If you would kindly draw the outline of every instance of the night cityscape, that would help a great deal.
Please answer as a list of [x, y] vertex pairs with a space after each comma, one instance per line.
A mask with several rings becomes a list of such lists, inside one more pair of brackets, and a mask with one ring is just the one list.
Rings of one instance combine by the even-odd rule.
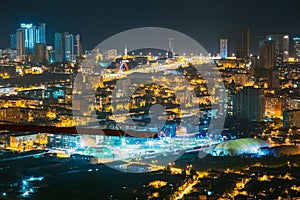
[[155, 1], [74, 2], [53, 0], [48, 4], [35, 0], [23, 2], [8, 1], [0, 3], [0, 115], [0, 199], [106, 199], [110, 200], [179, 199], [193, 200], [218, 199], [250, 200], [255, 199], [300, 199], [300, 25], [300, 3], [295, 0], [281, 1], [226, 1], [216, 0], [203, 2], [197, 1]]

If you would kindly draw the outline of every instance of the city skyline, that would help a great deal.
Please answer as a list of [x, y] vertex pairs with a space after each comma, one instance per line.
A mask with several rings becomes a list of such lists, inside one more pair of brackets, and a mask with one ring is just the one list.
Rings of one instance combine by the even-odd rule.
[[176, 199], [300, 199], [300, 25], [300, 3], [295, 0], [239, 1], [235, 0], [185, 1], [98, 1], [70, 2], [54, 0], [47, 2], [29, 0], [24, 2], [8, 1], [1, 3], [0, 16], [1, 29], [0, 34], [0, 199]]
[[[78, 33], [83, 37], [83, 49], [91, 49], [107, 38], [122, 31], [139, 27], [152, 26], [170, 28], [185, 33], [203, 45], [205, 49], [214, 54], [219, 51], [219, 39], [224, 38], [228, 39], [228, 54], [235, 52], [236, 42], [235, 43], [236, 32], [242, 27], [248, 26], [250, 30], [250, 52], [257, 54], [258, 44], [260, 36], [265, 36], [269, 34], [289, 34], [291, 38], [299, 36], [300, 30], [296, 25], [300, 15], [296, 1], [282, 2], [260, 1], [252, 1], [248, 3], [239, 2], [234, 0], [224, 2], [220, 1], [208, 2], [190, 2], [186, 4], [171, 2], [151, 2], [143, 6], [137, 2], [133, 1], [123, 3], [119, 2], [114, 5], [108, 2], [102, 3], [93, 3], [87, 2], [83, 5], [71, 4], [64, 2], [60, 2], [59, 7], [54, 7], [58, 4], [54, 2], [50, 5], [41, 9], [37, 1], [32, 0], [31, 3], [14, 5], [10, 2], [5, 2], [3, 6], [2, 16], [11, 16], [7, 19], [3, 17], [0, 22], [4, 28], [0, 34], [0, 47], [4, 48], [9, 46], [9, 36], [17, 28], [20, 23], [34, 23], [43, 22], [47, 23], [47, 44], [54, 45], [54, 33], [59, 32], [71, 32]], [[9, 15], [15, 10], [19, 10], [17, 14]], [[130, 9], [131, 13], [126, 11]], [[178, 15], [174, 13], [183, 13]], [[124, 18], [124, 22], [120, 21]]]

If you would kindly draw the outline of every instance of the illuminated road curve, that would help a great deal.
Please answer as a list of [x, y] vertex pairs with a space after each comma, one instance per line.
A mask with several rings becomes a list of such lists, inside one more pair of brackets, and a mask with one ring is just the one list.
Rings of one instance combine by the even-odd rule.
[[[142, 68], [135, 68], [121, 73], [113, 74], [102, 74], [103, 80], [103, 81], [107, 81], [117, 79], [124, 77], [133, 73], [148, 73], [154, 71], [163, 71], [167, 69], [177, 69], [180, 65], [185, 66], [183, 65], [187, 65], [187, 62], [178, 62], [180, 63], [175, 63], [166, 65], [150, 66]], [[186, 60], [193, 64], [193, 63], [202, 64], [210, 62], [202, 59], [198, 60], [195, 62], [196, 61], [192, 59], [194, 58], [190, 58]]]

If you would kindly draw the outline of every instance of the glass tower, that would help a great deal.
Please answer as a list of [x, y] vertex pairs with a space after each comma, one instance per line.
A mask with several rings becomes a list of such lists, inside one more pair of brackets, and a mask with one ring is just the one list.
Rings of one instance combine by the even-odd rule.
[[226, 39], [220, 39], [220, 55], [222, 59], [226, 59], [227, 58], [228, 48], [228, 40]]
[[300, 37], [295, 37], [297, 38], [293, 38], [294, 44], [294, 55], [295, 59], [300, 60]]
[[36, 27], [31, 24], [26, 24], [22, 23], [21, 26], [21, 28], [24, 32], [24, 42], [25, 48], [28, 53], [33, 53], [34, 49], [34, 45], [36, 40]]
[[289, 56], [289, 35], [281, 34], [271, 34], [266, 36], [266, 39], [270, 41], [271, 40], [275, 42], [276, 60], [279, 64], [280, 63], [284, 61], [287, 61]]
[[17, 48], [16, 43], [16, 34], [14, 33], [15, 34], [10, 34], [10, 49], [16, 49]]
[[64, 33], [55, 33], [55, 42], [54, 40], [55, 46], [54, 44], [55, 52], [55, 61], [58, 62], [63, 62], [65, 57], [64, 51], [65, 47], [65, 41], [63, 37]]
[[[38, 26], [34, 26], [31, 22], [30, 24], [21, 23], [19, 28], [16, 33], [16, 46], [15, 44], [19, 56], [22, 57], [22, 61], [24, 59], [24, 55], [33, 54], [34, 50], [35, 44], [42, 44], [46, 45], [46, 24], [44, 23], [39, 23]], [[13, 37], [11, 34], [11, 47], [13, 47], [13, 43], [12, 42]]]

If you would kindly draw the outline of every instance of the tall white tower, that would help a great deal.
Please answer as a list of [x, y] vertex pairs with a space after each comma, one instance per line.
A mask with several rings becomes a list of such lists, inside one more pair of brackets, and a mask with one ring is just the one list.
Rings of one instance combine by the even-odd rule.
[[127, 51], [127, 45], [125, 45], [124, 54], [126, 57], [127, 55], [128, 52]]

